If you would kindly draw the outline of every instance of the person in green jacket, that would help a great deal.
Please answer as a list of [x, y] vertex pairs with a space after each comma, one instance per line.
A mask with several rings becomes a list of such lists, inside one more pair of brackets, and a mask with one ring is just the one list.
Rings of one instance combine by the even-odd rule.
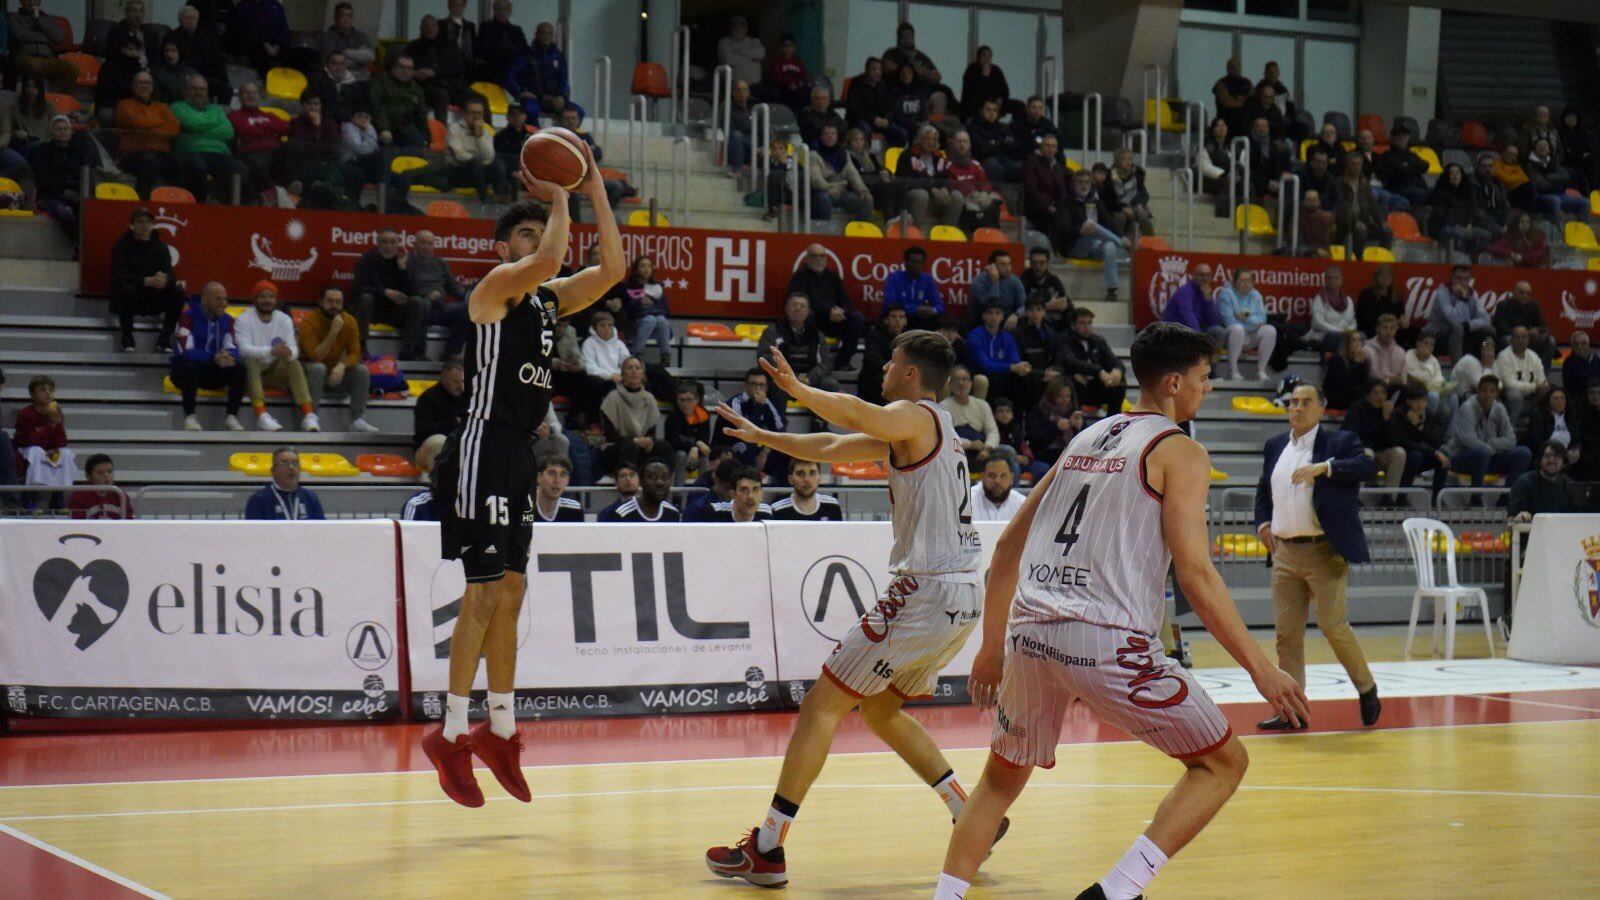
[[179, 158], [182, 184], [202, 203], [211, 192], [225, 199], [231, 199], [236, 175], [242, 178], [247, 174], [246, 165], [232, 156], [231, 143], [234, 137], [234, 129], [227, 117], [225, 107], [210, 102], [209, 84], [203, 75], [191, 75], [185, 83], [185, 98], [172, 104], [172, 111], [179, 124], [180, 132], [174, 143], [174, 150]]
[[415, 65], [411, 56], [401, 54], [392, 61], [388, 72], [373, 79], [368, 96], [375, 127], [383, 144], [407, 148], [421, 148], [429, 146], [428, 106], [423, 89], [414, 77]]

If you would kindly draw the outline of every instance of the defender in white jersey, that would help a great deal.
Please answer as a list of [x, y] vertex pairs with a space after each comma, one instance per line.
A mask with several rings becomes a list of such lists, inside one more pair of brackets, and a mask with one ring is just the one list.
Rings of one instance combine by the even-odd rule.
[[[948, 413], [934, 402], [955, 362], [948, 340], [929, 331], [907, 331], [897, 337], [884, 372], [884, 397], [892, 402], [883, 408], [846, 394], [821, 391], [799, 380], [779, 350], [761, 364], [778, 388], [823, 419], [855, 433], [790, 434], [760, 430], [724, 404], [717, 411], [730, 437], [771, 447], [799, 460], [826, 462], [880, 461], [888, 464], [893, 527], [890, 587], [837, 647], [802, 704], [771, 805], [763, 822], [732, 847], [712, 847], [705, 856], [708, 867], [720, 877], [738, 877], [763, 887], [780, 887], [788, 882], [782, 842], [809, 787], [821, 771], [839, 721], [858, 705], [865, 722], [933, 788], [955, 817], [967, 798], [947, 761], [920, 724], [901, 709], [905, 700], [931, 692], [939, 673], [959, 651], [981, 617], [981, 544], [971, 520], [968, 464]], [[1005, 831], [1003, 817], [989, 833], [991, 846]]]
[[990, 761], [952, 836], [935, 898], [962, 898], [987, 851], [983, 838], [1020, 794], [1034, 766], [1051, 767], [1064, 713], [1071, 702], [1082, 702], [1100, 718], [1181, 761], [1187, 771], [1160, 805], [1150, 825], [1106, 877], [1081, 893], [1078, 898], [1137, 899], [1160, 868], [1204, 827], [1235, 791], [1248, 765], [1248, 756], [1214, 703], [1187, 671], [1165, 657], [1158, 637], [1167, 569], [1175, 561], [1179, 580], [1201, 619], [1286, 721], [1307, 716], [1305, 695], [1291, 677], [1273, 665], [1249, 635], [1211, 561], [1204, 513], [1210, 476], [1209, 454], [1176, 425], [1194, 416], [1210, 387], [1211, 340], [1174, 322], [1144, 328], [1132, 344], [1132, 365], [1142, 392], [1134, 411], [1104, 419], [1076, 436], [1001, 535], [987, 581], [982, 643], [968, 688], [979, 707], [997, 706]]

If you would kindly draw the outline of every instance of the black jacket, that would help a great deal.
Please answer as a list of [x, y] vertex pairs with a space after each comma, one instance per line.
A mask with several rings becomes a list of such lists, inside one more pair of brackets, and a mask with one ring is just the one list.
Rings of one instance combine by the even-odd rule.
[[827, 320], [830, 310], [837, 306], [849, 313], [853, 308], [841, 276], [838, 272], [830, 268], [817, 273], [804, 265], [795, 270], [786, 288], [786, 294], [802, 293], [810, 300], [810, 308], [815, 319], [820, 322]]
[[1016, 131], [1012, 127], [998, 120], [991, 124], [979, 117], [973, 117], [966, 126], [972, 145], [972, 155], [975, 159], [984, 160], [996, 156], [1019, 157]]
[[522, 28], [509, 22], [503, 23], [492, 19], [479, 26], [474, 52], [477, 58], [495, 77], [495, 81], [504, 81], [512, 64], [529, 46], [529, 42]]
[[1057, 127], [1047, 116], [1041, 116], [1036, 122], [1030, 123], [1025, 114], [1014, 118], [1012, 127], [1015, 144], [1011, 154], [1018, 159], [1034, 152], [1045, 135], [1057, 135]]
[[468, 392], [464, 391], [458, 396], [452, 396], [438, 383], [423, 392], [418, 398], [415, 406], [413, 446], [417, 447], [432, 434], [449, 434], [464, 421], [469, 400]]
[[1545, 324], [1539, 304], [1535, 302], [1523, 304], [1510, 297], [1497, 304], [1490, 323], [1497, 336], [1506, 338], [1515, 327], [1521, 326], [1529, 329], [1544, 328]]
[[691, 425], [684, 414], [674, 406], [665, 419], [665, 439], [675, 451], [686, 453], [695, 447], [696, 442], [704, 442], [709, 448], [714, 442], [714, 431], [719, 418], [711, 413], [705, 421], [697, 425]]
[[408, 294], [412, 292], [412, 281], [408, 272], [398, 265], [399, 256], [389, 259], [384, 258], [376, 248], [364, 254], [357, 262], [353, 272], [352, 285], [356, 294], [368, 293], [376, 295], [388, 289], [399, 290]]
[[1379, 297], [1372, 286], [1361, 291], [1356, 300], [1355, 307], [1358, 329], [1366, 336], [1375, 336], [1378, 319], [1385, 314], [1392, 314], [1403, 323], [1407, 320], [1405, 313], [1405, 303], [1399, 293], [1398, 287], [1393, 288], [1387, 300]]
[[1027, 320], [1023, 319], [1018, 321], [1012, 332], [1020, 353], [1022, 360], [1028, 362], [1036, 370], [1042, 372], [1054, 361], [1058, 348], [1058, 336], [1048, 325], [1042, 323], [1036, 328], [1028, 324]]
[[846, 100], [846, 115], [848, 123], [853, 127], [861, 123], [866, 123], [870, 126], [873, 120], [880, 117], [889, 119], [893, 110], [893, 101], [890, 96], [888, 84], [881, 78], [876, 85], [868, 84], [864, 75], [858, 75], [851, 82]]
[[1445, 441], [1444, 422], [1436, 417], [1430, 417], [1426, 413], [1420, 426], [1412, 425], [1403, 408], [1397, 406], [1385, 422], [1383, 442], [1385, 447], [1400, 447], [1429, 456], [1441, 448]]
[[971, 118], [978, 118], [983, 101], [993, 99], [1003, 105], [1010, 96], [1007, 80], [1001, 68], [991, 62], [991, 71], [986, 77], [979, 62], [973, 61], [963, 73], [960, 103], [963, 114]]
[[65, 147], [59, 146], [52, 140], [47, 139], [33, 145], [28, 151], [28, 159], [39, 197], [58, 198], [68, 195], [77, 196], [81, 187], [83, 167], [97, 165], [98, 157], [85, 134], [75, 132]]
[[1373, 408], [1364, 396], [1351, 405], [1342, 424], [1343, 430], [1356, 435], [1362, 446], [1375, 452], [1386, 448], [1387, 424], [1383, 407]]
[[153, 231], [149, 240], [139, 241], [131, 230], [122, 235], [113, 245], [110, 256], [110, 270], [113, 296], [137, 295], [143, 287], [143, 279], [158, 273], [166, 273], [171, 279], [172, 273], [171, 257], [167, 246], [162, 240], [160, 232]]
[[308, 85], [310, 92], [321, 100], [324, 113], [336, 121], [342, 123], [349, 120], [356, 110], [366, 108], [367, 98], [367, 80], [354, 80], [341, 84], [336, 84], [325, 71], [318, 69], [311, 78]]
[[[163, 37], [163, 42], [173, 42], [179, 46], [182, 60], [208, 78], [227, 82], [227, 63], [220, 38], [211, 26], [202, 22], [192, 35], [180, 28], [174, 28]], [[159, 50], [155, 55], [159, 57]]]
[[1122, 371], [1123, 365], [1104, 337], [1092, 333], [1088, 339], [1081, 339], [1075, 332], [1068, 330], [1060, 336], [1057, 351], [1057, 358], [1062, 367], [1068, 374], [1094, 377], [1103, 371]]
[[1386, 189], [1394, 193], [1403, 190], [1426, 191], [1425, 177], [1428, 168], [1427, 163], [1409, 149], [1402, 150], [1391, 147], [1387, 152], [1375, 154], [1373, 161], [1373, 172]]

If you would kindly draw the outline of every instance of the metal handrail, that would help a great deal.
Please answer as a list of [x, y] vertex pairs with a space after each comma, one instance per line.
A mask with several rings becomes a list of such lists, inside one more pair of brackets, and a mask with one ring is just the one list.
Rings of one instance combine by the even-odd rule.
[[599, 134], [600, 146], [605, 147], [610, 146], [609, 139], [610, 104], [612, 85], [612, 61], [610, 55], [603, 55], [595, 60], [594, 73], [595, 92], [592, 108], [593, 116], [598, 119], [596, 130]]
[[1056, 55], [1047, 53], [1040, 61], [1038, 73], [1038, 82], [1041, 90], [1048, 91], [1048, 97], [1047, 101], [1051, 114], [1051, 122], [1056, 128], [1060, 129], [1059, 110], [1059, 78], [1060, 74]]
[[809, 233], [811, 225], [810, 154], [809, 148], [803, 141], [797, 144], [791, 171], [794, 179], [794, 196], [792, 206], [794, 221], [793, 233]]
[[[27, 485], [0, 485], [0, 499], [9, 494], [38, 494], [47, 495], [60, 494], [64, 504], [70, 501], [70, 496], [81, 491], [104, 492], [112, 492], [119, 496], [126, 506], [129, 502], [129, 495], [122, 487], [115, 485], [99, 485], [87, 483], [79, 483], [65, 486], [31, 484]], [[52, 507], [33, 511], [26, 511], [31, 515], [25, 516], [13, 515], [9, 517], [33, 517], [31, 514], [36, 512], [39, 516], [66, 511], [66, 506], [57, 509]], [[0, 500], [0, 517], [7, 517], [5, 511], [9, 508]]]
[[771, 199], [768, 195], [768, 183], [771, 166], [770, 156], [767, 151], [771, 140], [770, 106], [763, 102], [753, 107], [751, 113], [752, 122], [751, 135], [751, 171], [754, 176], [759, 168], [759, 189], [762, 193], [764, 210], [771, 208]]
[[[1162, 146], [1160, 126], [1161, 112], [1161, 103], [1165, 102], [1166, 86], [1166, 78], [1165, 67], [1158, 65], [1147, 65], [1143, 71], [1142, 97], [1143, 107], [1141, 113], [1144, 118], [1146, 131], [1153, 132], [1151, 140], [1157, 153], [1162, 152]], [[1151, 99], [1156, 101], [1153, 118]]]
[[1183, 157], [1186, 163], [1192, 162], [1193, 142], [1203, 133], [1206, 126], [1206, 109], [1202, 101], [1188, 101], [1185, 105], [1185, 125], [1182, 137], [1182, 147]]
[[[672, 190], [673, 207], [679, 218], [678, 227], [686, 227], [688, 223], [690, 187], [691, 138], [686, 134], [680, 136], [673, 141], [671, 157], [672, 167], [670, 183]], [[681, 169], [678, 162], [678, 153], [680, 146], [683, 150]], [[679, 184], [680, 173], [682, 186], [680, 195]]]
[[[1278, 236], [1281, 242], [1288, 234], [1290, 239], [1285, 246], [1289, 247], [1291, 256], [1298, 256], [1299, 218], [1301, 198], [1300, 193], [1300, 177], [1292, 173], [1286, 173], [1280, 178], [1278, 212]], [[1292, 214], [1289, 210], [1292, 198]], [[1286, 231], [1286, 216], [1288, 230]]]
[[[1081, 107], [1083, 148], [1086, 166], [1098, 161], [1103, 149], [1103, 96], [1097, 92], [1092, 92], [1084, 96]], [[1094, 137], [1091, 154], [1090, 131], [1093, 127]], [[1091, 104], [1095, 110], [1091, 119], [1090, 111]]]
[[1194, 208], [1196, 200], [1196, 175], [1189, 167], [1180, 167], [1173, 170], [1173, 207], [1172, 230], [1175, 238], [1179, 233], [1179, 187], [1181, 183], [1182, 194], [1187, 206], [1187, 222], [1183, 232], [1185, 239], [1180, 242], [1184, 249], [1194, 249]]
[[1135, 142], [1139, 144], [1138, 150], [1140, 161], [1140, 167], [1148, 170], [1148, 144], [1147, 135], [1142, 131], [1129, 131], [1122, 134], [1122, 148], [1132, 150]]
[[690, 25], [681, 25], [673, 34], [671, 57], [678, 68], [676, 81], [679, 85], [678, 96], [671, 98], [671, 120], [682, 129], [682, 133], [687, 134], [688, 124], [688, 110], [690, 75]]
[[[1239, 250], [1241, 254], [1245, 252], [1245, 222], [1241, 220], [1238, 210], [1249, 202], [1250, 168], [1249, 137], [1239, 136], [1230, 141], [1228, 194], [1230, 214], [1233, 218], [1232, 226], [1238, 234]], [[1238, 171], [1242, 166], [1243, 172], [1242, 184], [1238, 178]]]
[[719, 120], [721, 124], [720, 132], [713, 136], [720, 139], [719, 164], [726, 166], [728, 162], [728, 151], [731, 129], [731, 92], [733, 84], [733, 73], [730, 65], [724, 64], [716, 67], [713, 72], [713, 81], [711, 127], [716, 130]]
[[645, 164], [644, 155], [645, 139], [642, 126], [648, 122], [648, 98], [643, 95], [634, 95], [630, 104], [628, 128], [628, 144], [630, 168], [637, 170], [641, 186], [644, 182], [643, 168]]

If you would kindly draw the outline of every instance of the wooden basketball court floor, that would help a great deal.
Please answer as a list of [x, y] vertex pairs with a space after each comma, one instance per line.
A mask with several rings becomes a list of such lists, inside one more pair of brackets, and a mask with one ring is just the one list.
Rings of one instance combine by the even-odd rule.
[[[768, 713], [524, 722], [531, 805], [509, 799], [480, 768], [488, 804], [472, 811], [445, 800], [417, 744], [419, 726], [288, 727], [157, 733], [25, 736], [0, 739], [0, 897], [731, 897], [757, 890], [710, 876], [700, 858], [706, 846], [733, 841], [765, 811], [793, 715]], [[1352, 692], [1335, 666], [1312, 666], [1313, 730], [1271, 737], [1252, 727], [1267, 712], [1232, 672], [1206, 670], [1204, 677], [1253, 757], [1243, 788], [1221, 815], [1152, 885], [1151, 898], [1600, 897], [1600, 670], [1538, 666], [1502, 660], [1376, 664], [1386, 701], [1379, 728], [1361, 729]], [[1038, 772], [1012, 813], [1013, 825], [968, 896], [1074, 896], [1116, 861], [1178, 775], [1178, 765], [1078, 711], [1067, 723], [1055, 769]], [[951, 822], [936, 798], [852, 716], [787, 840], [792, 897], [927, 897], [939, 872]], [[970, 788], [982, 769], [989, 724], [969, 707], [917, 709]], [[1373, 659], [1396, 659], [1397, 642], [1379, 640]], [[1225, 664], [1213, 648], [1201, 647], [1200, 666]]]

